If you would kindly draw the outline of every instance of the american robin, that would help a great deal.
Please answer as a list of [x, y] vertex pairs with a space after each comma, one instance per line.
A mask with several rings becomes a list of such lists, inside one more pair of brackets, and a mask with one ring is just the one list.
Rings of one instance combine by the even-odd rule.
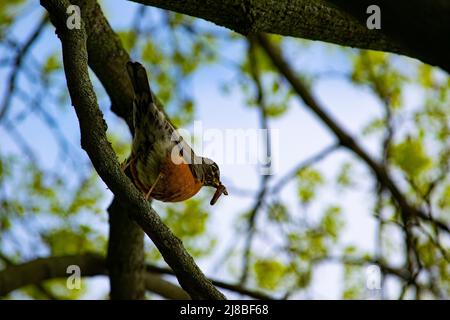
[[124, 164], [124, 170], [128, 169], [131, 173], [131, 177], [136, 187], [144, 193], [146, 199], [150, 198], [166, 202], [174, 202], [183, 201], [192, 197], [204, 186], [215, 187], [216, 191], [210, 203], [212, 206], [222, 194], [228, 195], [227, 190], [220, 180], [220, 173], [218, 165], [210, 159], [197, 156], [192, 149], [178, 133], [163, 112], [159, 110], [154, 101], [150, 88], [145, 68], [140, 63], [129, 61], [127, 65], [127, 70], [134, 89], [133, 119], [134, 131], [131, 154]]

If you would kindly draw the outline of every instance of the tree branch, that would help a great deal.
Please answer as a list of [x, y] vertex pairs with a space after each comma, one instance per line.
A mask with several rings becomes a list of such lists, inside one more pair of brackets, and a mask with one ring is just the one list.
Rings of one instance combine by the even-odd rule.
[[399, 0], [395, 1], [383, 0], [375, 1], [381, 8], [381, 30], [369, 30], [366, 26], [366, 20], [369, 16], [366, 11], [369, 5], [374, 4], [372, 0], [330, 0], [326, 1], [308, 0], [260, 0], [256, 1], [240, 0], [187, 0], [183, 1], [171, 0], [130, 0], [140, 3], [193, 16], [207, 20], [245, 35], [252, 33], [264, 32], [328, 42], [346, 46], [390, 52], [396, 53], [420, 59], [427, 63], [437, 65], [450, 72], [450, 61], [448, 53], [450, 49], [450, 44], [447, 40], [447, 36], [450, 32], [448, 21], [449, 17], [450, 7], [446, 1], [438, 0], [427, 1], [421, 0]]
[[159, 275], [147, 272], [148, 273], [144, 273], [144, 285], [146, 290], [150, 291], [159, 295], [165, 298], [175, 300], [189, 300], [190, 296], [183, 289], [176, 285], [170, 282], [165, 280]]
[[[85, 24], [87, 39], [88, 63], [104, 87], [112, 103], [111, 110], [126, 122], [131, 132], [134, 132], [131, 117], [133, 94], [132, 87], [125, 68], [126, 62], [130, 60], [129, 55], [123, 47], [118, 37], [111, 28], [96, 0], [76, 0], [71, 2], [80, 6], [82, 18]], [[142, 229], [132, 220], [126, 210], [115, 197], [108, 209], [109, 219], [108, 258], [108, 265], [111, 291], [110, 295], [111, 299], [143, 299], [145, 294], [143, 286], [144, 253]]]
[[[35, 286], [36, 289], [46, 297], [50, 300], [58, 300], [58, 298], [49, 290], [42, 285], [42, 283], [37, 283]], [[16, 265], [12, 260], [0, 252], [0, 259], [3, 260], [4, 264], [8, 267], [12, 267]], [[1, 283], [0, 285], [0, 296], [2, 296], [1, 291]]]
[[[248, 289], [243, 286], [239, 284], [231, 284], [223, 282], [218, 280], [210, 279], [211, 282], [215, 285], [222, 288], [260, 300], [274, 300], [274, 298], [267, 295], [261, 292], [253, 290]], [[146, 270], [151, 273], [157, 273], [162, 274], [175, 275], [173, 271], [167, 268], [164, 268], [152, 265], [147, 265]]]
[[117, 197], [114, 198], [108, 209], [109, 221], [109, 236], [108, 241], [107, 264], [110, 283], [110, 298], [113, 300], [141, 300], [145, 298], [144, 277], [144, 261], [145, 257], [144, 246], [144, 235], [142, 230], [128, 214], [126, 210]]
[[[261, 173], [261, 175], [258, 194], [254, 204], [248, 216], [248, 222], [246, 240], [245, 239], [244, 249], [242, 273], [239, 281], [240, 285], [245, 285], [250, 271], [251, 251], [253, 241], [256, 228], [257, 216], [262, 206], [268, 190], [268, 186], [271, 176], [267, 171], [266, 173]], [[254, 84], [256, 89], [255, 102], [258, 106], [259, 116], [260, 128], [266, 132], [265, 150], [264, 150], [269, 160], [271, 157], [271, 150], [270, 135], [268, 131], [268, 121], [266, 111], [266, 101], [264, 92], [260, 77], [260, 72], [256, 54], [255, 55], [256, 45], [253, 38], [249, 38], [248, 43], [248, 49], [247, 54], [250, 67], [250, 75]], [[269, 169], [269, 168], [261, 166], [260, 170]]]
[[[0, 296], [4, 296], [15, 290], [30, 285], [34, 285], [42, 289], [42, 282], [46, 280], [62, 278], [67, 278], [70, 274], [67, 273], [67, 267], [74, 264], [80, 268], [82, 277], [94, 276], [107, 274], [106, 261], [103, 257], [95, 254], [82, 254], [84, 255], [63, 256], [57, 257], [41, 258], [19, 265], [12, 265], [4, 270], [0, 271]], [[145, 289], [168, 299], [189, 299], [189, 295], [184, 290], [168, 281], [153, 273], [146, 272], [142, 278]]]
[[[6, 295], [13, 291], [25, 286], [32, 285], [37, 285], [46, 280], [68, 277], [67, 267], [71, 265], [76, 265], [80, 267], [82, 277], [94, 276], [107, 274], [106, 261], [102, 256], [95, 254], [80, 254], [80, 255], [40, 258], [23, 264], [12, 266], [0, 271], [0, 296]], [[170, 282], [161, 278], [162, 274], [176, 276], [174, 272], [170, 269], [147, 264], [143, 279], [146, 290], [150, 291], [169, 299], [189, 299], [189, 295], [184, 290]], [[273, 298], [258, 291], [250, 290], [240, 286], [216, 280], [209, 280], [219, 287], [257, 299], [268, 300], [272, 300]]]
[[45, 15], [41, 20], [29, 38], [25, 42], [23, 46], [18, 49], [13, 61], [13, 69], [7, 81], [7, 90], [4, 97], [3, 101], [0, 107], [0, 122], [5, 116], [10, 106], [12, 97], [13, 97], [16, 86], [16, 80], [19, 72], [22, 66], [24, 59], [32, 46], [39, 37], [46, 25], [48, 21], [48, 17]]
[[66, 9], [70, 4], [67, 0], [41, 0], [41, 4], [45, 7], [50, 14], [51, 21], [55, 25], [57, 35], [61, 38], [64, 66], [69, 92], [80, 124], [81, 138], [81, 146], [88, 154], [96, 170], [105, 183], [144, 231], [153, 241], [167, 263], [174, 271], [181, 285], [193, 299], [225, 299], [224, 295], [219, 292], [204, 275], [187, 252], [180, 241], [161, 220], [158, 215], [122, 171], [112, 148], [106, 137], [106, 125], [96, 100], [96, 96], [89, 78], [87, 64], [88, 59], [86, 47], [86, 35], [83, 22], [80, 30], [67, 30], [66, 25], [67, 16]]
[[450, 3], [445, 0], [398, 0], [394, 1], [388, 0], [327, 0], [327, 2], [337, 6], [340, 10], [348, 13], [363, 25], [365, 24], [368, 17], [366, 10], [370, 5], [375, 4], [379, 6], [381, 11], [381, 30], [378, 30], [400, 46], [408, 48], [409, 53], [408, 56], [416, 58], [430, 64], [439, 66], [450, 73], [450, 60], [449, 56], [450, 48], [450, 43], [447, 38], [450, 33]]
[[270, 192], [272, 194], [277, 194], [287, 185], [289, 181], [296, 177], [297, 173], [304, 169], [313, 165], [325, 158], [333, 152], [339, 149], [340, 145], [336, 143], [329, 146], [325, 148], [318, 153], [302, 161], [287, 173], [283, 176], [271, 187]]
[[3, 296], [19, 288], [29, 285], [38, 285], [44, 280], [67, 277], [67, 267], [71, 265], [77, 265], [80, 269], [82, 273], [82, 276], [91, 276], [105, 273], [105, 263], [104, 259], [97, 255], [89, 254], [84, 255], [69, 256], [42, 258], [18, 265], [10, 266], [0, 272], [0, 296]]

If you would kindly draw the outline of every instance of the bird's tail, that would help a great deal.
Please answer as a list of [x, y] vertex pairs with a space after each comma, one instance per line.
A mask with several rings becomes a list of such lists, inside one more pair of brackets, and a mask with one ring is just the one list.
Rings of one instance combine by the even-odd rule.
[[129, 77], [132, 83], [136, 98], [138, 98], [139, 102], [143, 104], [153, 103], [153, 99], [148, 80], [146, 70], [139, 62], [134, 62], [130, 61], [126, 64]]
[[[146, 146], [149, 148], [153, 148], [156, 141], [171, 141], [174, 129], [170, 122], [163, 112], [156, 105], [149, 84], [145, 68], [140, 63], [129, 61], [126, 65], [129, 77], [132, 83], [134, 91], [133, 122], [135, 130], [134, 134], [133, 153], [137, 153], [139, 152], [136, 148], [139, 146]], [[146, 150], [147, 153], [152, 150]]]
[[129, 61], [126, 66], [127, 68], [128, 74], [133, 86], [134, 92], [133, 121], [135, 129], [141, 129], [142, 133], [148, 135], [154, 135], [162, 132], [160, 129], [165, 127], [166, 123], [164, 114], [161, 112], [155, 104], [150, 87], [145, 68], [138, 62], [133, 62]]

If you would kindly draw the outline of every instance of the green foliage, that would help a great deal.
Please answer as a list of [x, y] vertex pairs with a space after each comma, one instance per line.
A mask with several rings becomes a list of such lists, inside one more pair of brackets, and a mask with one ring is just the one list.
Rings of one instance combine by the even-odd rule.
[[384, 130], [386, 126], [386, 123], [384, 119], [374, 118], [376, 119], [371, 120], [363, 129], [362, 133], [365, 135], [370, 135], [374, 133], [377, 133]]
[[347, 162], [342, 165], [340, 170], [337, 176], [336, 180], [339, 186], [344, 187], [348, 187], [353, 186], [354, 182], [352, 178], [352, 164], [349, 162]]
[[403, 141], [393, 146], [391, 151], [392, 161], [395, 165], [399, 167], [410, 179], [415, 179], [428, 170], [432, 165], [432, 159], [428, 155], [423, 143], [423, 141], [419, 138], [408, 137]]
[[269, 219], [275, 222], [286, 222], [288, 219], [288, 211], [286, 207], [283, 203], [279, 202], [275, 202], [270, 205], [268, 209], [268, 213]]
[[276, 289], [279, 285], [285, 274], [286, 268], [282, 263], [276, 260], [264, 259], [255, 261], [254, 268], [257, 282], [260, 287], [268, 290], [272, 290]]
[[106, 240], [104, 236], [98, 234], [88, 225], [81, 225], [73, 226], [69, 224], [65, 227], [54, 229], [42, 234], [43, 242], [51, 249], [51, 255], [58, 256], [62, 255], [79, 254], [91, 252], [102, 252], [106, 247]]
[[315, 198], [317, 189], [319, 187], [324, 184], [324, 180], [320, 172], [311, 168], [307, 168], [300, 170], [297, 174], [298, 195], [300, 199], [303, 204], [307, 204], [311, 202]]
[[439, 198], [438, 205], [440, 209], [444, 211], [444, 210], [448, 212], [450, 209], [450, 184], [443, 188], [443, 190]]
[[206, 203], [205, 199], [197, 196], [181, 203], [167, 205], [157, 211], [160, 212], [164, 209], [163, 220], [171, 229], [176, 236], [182, 239], [185, 245], [194, 256], [203, 256], [211, 252], [216, 242], [214, 238], [207, 233], [209, 214], [205, 207]]
[[50, 55], [45, 62], [42, 67], [42, 71], [43, 75], [47, 75], [61, 68], [61, 62], [59, 58], [59, 55], [55, 53], [55, 54]]
[[432, 88], [434, 84], [433, 72], [433, 68], [429, 65], [425, 64], [420, 64], [418, 68], [418, 78], [419, 82], [423, 87], [428, 88]]
[[20, 12], [20, 9], [24, 3], [24, 0], [9, 0], [7, 1], [1, 1], [0, 4], [0, 40], [2, 40], [3, 39], [5, 35], [7, 30], [14, 21], [15, 18], [18, 12]]
[[108, 140], [110, 143], [118, 158], [120, 163], [124, 162], [131, 152], [131, 141], [126, 141], [123, 137], [118, 135], [113, 132], [108, 132], [107, 134]]
[[[31, 231], [39, 236], [37, 243], [43, 244], [51, 252], [59, 255], [97, 250], [98, 252], [105, 249], [105, 238], [98, 231], [78, 222], [79, 218], [87, 213], [96, 214], [102, 212], [99, 205], [103, 195], [99, 188], [97, 175], [93, 173], [85, 179], [81, 179], [78, 185], [72, 186], [62, 176], [50, 175], [35, 165], [30, 164], [13, 157], [5, 157], [0, 154], [0, 161], [2, 169], [1, 181], [9, 187], [0, 196], [0, 225], [3, 235], [11, 235], [14, 231], [10, 226], [25, 223], [39, 217], [41, 227]], [[13, 190], [22, 190], [22, 192], [13, 192]], [[0, 235], [0, 246], [2, 246], [2, 239]]]
[[375, 51], [361, 50], [354, 60], [354, 66], [352, 75], [352, 79], [355, 83], [369, 85], [382, 101], [387, 102], [391, 108], [399, 108], [402, 104], [402, 87], [407, 80], [407, 77], [398, 70], [392, 67], [392, 55], [384, 52]]
[[323, 228], [326, 234], [330, 236], [333, 241], [338, 241], [338, 236], [340, 231], [344, 225], [344, 222], [341, 216], [341, 208], [337, 206], [331, 206], [326, 209], [321, 221], [321, 225]]
[[344, 265], [344, 288], [342, 296], [342, 299], [350, 300], [359, 299], [364, 299], [364, 293], [366, 280], [364, 275], [363, 268], [356, 266]]
[[[264, 100], [265, 115], [270, 118], [276, 118], [284, 115], [288, 109], [294, 95], [292, 90], [289, 87], [280, 85], [281, 81], [280, 76], [273, 66], [271, 62], [261, 48], [256, 46], [246, 57], [239, 66], [241, 74], [239, 80], [240, 90], [244, 92], [246, 96], [246, 105], [253, 108], [261, 108], [256, 98], [256, 86], [252, 69], [252, 65], [258, 75], [264, 94], [263, 100]], [[277, 43], [281, 43], [281, 37], [271, 37], [272, 41]], [[226, 84], [225, 90], [226, 92], [229, 88]]]
[[126, 30], [128, 31], [121, 31], [117, 32], [117, 36], [118, 35], [125, 50], [129, 52], [136, 44], [137, 40], [137, 36], [135, 32], [131, 30]]
[[450, 80], [447, 79], [443, 80], [437, 80], [434, 76], [432, 80], [426, 80], [433, 82], [431, 88], [426, 91], [424, 105], [414, 113], [414, 117], [415, 125], [423, 130], [426, 136], [445, 144], [450, 139], [450, 124], [448, 120], [448, 116], [450, 109], [449, 97], [450, 85]]
[[165, 220], [170, 224], [172, 229], [174, 233], [181, 237], [194, 237], [201, 234], [205, 231], [206, 223], [208, 217], [208, 213], [204, 209], [200, 200], [192, 199], [187, 201], [180, 205], [172, 206], [168, 207], [166, 211], [166, 215]]

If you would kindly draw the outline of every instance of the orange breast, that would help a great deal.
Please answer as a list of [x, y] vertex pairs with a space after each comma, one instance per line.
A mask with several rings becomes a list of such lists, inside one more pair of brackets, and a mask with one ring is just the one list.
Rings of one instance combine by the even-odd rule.
[[161, 172], [163, 175], [160, 179], [152, 192], [151, 197], [158, 200], [168, 202], [176, 202], [185, 200], [190, 198], [198, 192], [202, 186], [202, 182], [195, 179], [189, 167], [186, 163], [178, 164], [174, 164], [169, 157], [165, 162], [161, 164]]

